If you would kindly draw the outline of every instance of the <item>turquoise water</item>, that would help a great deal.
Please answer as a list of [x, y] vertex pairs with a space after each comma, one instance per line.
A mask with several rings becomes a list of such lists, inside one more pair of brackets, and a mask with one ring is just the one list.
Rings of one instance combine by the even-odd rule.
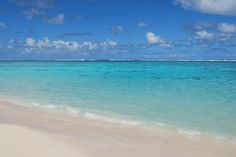
[[60, 107], [62, 106], [77, 109], [81, 112], [90, 113], [95, 113], [94, 115], [86, 113], [87, 117], [100, 118], [102, 116], [117, 119], [122, 118], [130, 121], [139, 122], [150, 124], [164, 125], [185, 130], [195, 130], [203, 133], [227, 136], [236, 138], [236, 62], [58, 62], [25, 62], [0, 62], [0, 95], [5, 95], [23, 98], [35, 104]]

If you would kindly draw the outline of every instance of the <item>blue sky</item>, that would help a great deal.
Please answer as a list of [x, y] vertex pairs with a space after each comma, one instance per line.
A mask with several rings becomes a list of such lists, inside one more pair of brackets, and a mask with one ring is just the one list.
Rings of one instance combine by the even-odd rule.
[[236, 0], [1, 0], [0, 5], [0, 59], [131, 59], [154, 60], [211, 60], [218, 59], [231, 60], [236, 59]]

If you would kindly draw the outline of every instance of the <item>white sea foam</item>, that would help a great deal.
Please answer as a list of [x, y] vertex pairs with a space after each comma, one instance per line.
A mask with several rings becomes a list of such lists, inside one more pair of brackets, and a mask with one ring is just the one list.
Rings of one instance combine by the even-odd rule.
[[37, 102], [32, 102], [31, 105], [38, 107], [42, 107], [50, 109], [56, 109], [59, 108], [55, 105], [50, 104], [46, 105], [43, 105]]
[[40, 106], [40, 104], [35, 102], [31, 103], [33, 106]]
[[80, 110], [76, 108], [65, 106], [60, 105], [62, 106], [60, 106], [51, 104], [47, 105], [42, 105], [39, 103], [34, 102], [30, 104], [34, 105], [32, 106], [42, 107], [50, 109], [63, 110], [67, 111], [74, 114], [79, 114], [80, 112]]
[[111, 118], [103, 116], [98, 115], [91, 113], [85, 113], [83, 116], [88, 119], [98, 120], [111, 123], [117, 124], [132, 125], [141, 125], [144, 123], [137, 121], [133, 121], [118, 119]]
[[[48, 109], [57, 110], [63, 110], [73, 114], [77, 114], [83, 117], [84, 118], [92, 120], [96, 120], [105, 122], [113, 124], [124, 125], [144, 125], [153, 127], [164, 128], [176, 128], [175, 126], [172, 126], [162, 122], [153, 122], [151, 123], [142, 121], [128, 120], [116, 118], [112, 118], [107, 116], [104, 116], [97, 114], [89, 112], [83, 112], [77, 108], [75, 108], [67, 106], [61, 106], [49, 104], [50, 105], [43, 105], [39, 103], [35, 102], [31, 103], [31, 105], [38, 107], [43, 107]], [[176, 130], [177, 133], [182, 134], [188, 136], [197, 136], [210, 135], [210, 137], [221, 138], [219, 139], [224, 139], [223, 136], [219, 136], [207, 134], [201, 132], [196, 130], [192, 130], [177, 128]], [[236, 138], [235, 139], [234, 137], [233, 142], [236, 143]]]
[[[35, 106], [45, 107], [49, 109], [58, 110], [64, 110], [70, 112], [68, 113], [78, 114], [87, 119], [101, 121], [113, 124], [126, 125], [146, 125], [161, 128], [166, 128], [170, 127], [170, 126], [164, 123], [160, 122], [147, 123], [139, 121], [126, 120], [117, 118], [111, 118], [107, 116], [104, 116], [89, 112], [81, 112], [79, 109], [71, 107], [65, 106], [60, 106], [49, 104], [51, 105], [42, 105], [38, 103], [35, 102], [31, 104]], [[191, 136], [201, 136], [202, 134], [201, 132], [192, 130], [177, 129], [177, 133], [186, 135]]]
[[55, 110], [62, 110], [67, 111], [74, 114], [78, 114], [83, 115], [81, 116], [87, 119], [99, 120], [100, 121], [112, 123], [116, 124], [131, 125], [142, 125], [143, 123], [139, 121], [124, 120], [122, 119], [111, 118], [104, 116], [99, 115], [92, 113], [86, 112], [84, 113], [79, 110], [79, 109], [71, 107], [65, 106], [59, 106], [50, 104], [48, 105], [43, 105], [39, 103], [35, 102], [31, 103], [33, 106], [42, 107]]
[[160, 122], [155, 122], [154, 125], [160, 128], [163, 128], [168, 127], [167, 124]]
[[177, 133], [186, 135], [191, 136], [201, 136], [204, 134], [202, 132], [194, 130], [187, 130], [181, 129], [177, 129]]
[[58, 107], [54, 105], [53, 105], [49, 104], [51, 105], [45, 105], [46, 108], [53, 109], [57, 109]]
[[74, 108], [70, 107], [65, 107], [66, 111], [69, 111], [70, 113], [77, 114], [81, 113], [79, 109]]

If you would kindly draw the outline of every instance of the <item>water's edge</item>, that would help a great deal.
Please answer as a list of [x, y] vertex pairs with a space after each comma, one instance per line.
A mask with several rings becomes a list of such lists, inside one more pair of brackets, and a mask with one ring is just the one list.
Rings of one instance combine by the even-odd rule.
[[213, 139], [224, 140], [230, 141], [231, 142], [236, 143], [236, 137], [228, 137], [228, 136], [217, 133], [202, 132], [197, 130], [189, 129], [184, 129], [177, 126], [172, 125], [161, 122], [151, 122], [138, 120], [125, 119], [118, 115], [109, 115], [109, 116], [100, 112], [84, 110], [79, 109], [64, 105], [46, 105], [35, 102], [29, 101], [25, 99], [22, 99], [18, 97], [6, 95], [0, 95], [0, 103], [1, 101], [8, 102], [13, 103], [13, 104], [25, 107], [32, 107], [49, 110], [50, 111], [60, 112], [61, 113], [68, 114], [68, 113], [74, 116], [77, 116], [84, 119], [92, 120], [101, 122], [113, 125], [136, 126], [146, 127], [154, 129], [156, 128], [161, 129], [163, 129], [174, 132], [174, 133], [186, 136], [193, 137], [205, 137]]

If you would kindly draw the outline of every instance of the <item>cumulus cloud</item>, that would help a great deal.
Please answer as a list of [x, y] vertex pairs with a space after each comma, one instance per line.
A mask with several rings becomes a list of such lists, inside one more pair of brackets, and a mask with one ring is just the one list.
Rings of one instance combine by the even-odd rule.
[[31, 9], [27, 11], [23, 11], [22, 14], [23, 15], [27, 17], [27, 19], [32, 20], [34, 16], [39, 15], [46, 15], [46, 13], [45, 12], [41, 12], [38, 8], [31, 8]]
[[142, 21], [141, 21], [137, 23], [137, 26], [143, 28], [144, 27], [148, 27], [150, 25]]
[[185, 31], [196, 32], [201, 31], [212, 30], [216, 32], [229, 33], [229, 34], [234, 33], [236, 33], [236, 24], [228, 23], [219, 23], [213, 22], [215, 23], [211, 22], [203, 22], [195, 23], [197, 24], [187, 22], [187, 23], [184, 24], [182, 28]]
[[236, 35], [233, 33], [229, 33], [227, 32], [232, 32], [232, 30], [229, 31], [228, 29], [218, 30], [218, 26], [211, 30], [202, 30], [196, 31], [191, 34], [191, 36], [189, 36], [187, 41], [190, 41], [190, 46], [194, 46], [192, 45], [199, 46], [204, 49], [207, 50], [215, 50], [220, 48], [223, 49], [230, 49], [235, 46], [236, 40]]
[[100, 42], [100, 47], [101, 45], [102, 49], [106, 49], [110, 47], [113, 48], [117, 47], [118, 45], [119, 44], [115, 41], [109, 39], [105, 41], [101, 43]]
[[115, 48], [117, 46], [117, 42], [110, 40], [110, 39], [100, 43], [96, 43], [89, 41], [81, 42], [73, 41], [55, 40], [49, 40], [46, 36], [45, 38], [36, 40], [31, 37], [25, 39], [25, 46], [24, 48], [26, 52], [39, 52], [58, 51], [72, 51], [79, 52], [84, 51], [103, 50], [107, 50]]
[[173, 0], [173, 3], [176, 4], [180, 5], [185, 9], [189, 10], [193, 10], [198, 11], [204, 13], [208, 13], [212, 14], [223, 15], [236, 16], [236, 1], [234, 0]]
[[205, 40], [209, 39], [213, 39], [214, 38], [214, 34], [212, 33], [210, 33], [204, 30], [200, 31], [197, 31], [195, 35], [195, 39]]
[[34, 39], [30, 37], [31, 38], [27, 38], [26, 41], [26, 46], [33, 47], [35, 46], [35, 40]]
[[86, 42], [82, 42], [80, 48], [82, 49], [89, 50], [93, 50], [97, 49], [97, 44], [95, 43], [93, 43], [89, 41], [84, 41]]
[[73, 50], [77, 48], [78, 48], [79, 44], [80, 43], [74, 42], [70, 42], [66, 41], [58, 40], [51, 41], [46, 37], [42, 39], [36, 40], [31, 37], [27, 38], [26, 37], [25, 46], [27, 51], [31, 51], [35, 50], [35, 51], [47, 49], [66, 49]]
[[235, 47], [236, 39], [236, 24], [228, 23], [205, 22], [204, 22], [193, 24], [195, 23], [188, 23], [183, 26], [184, 30], [191, 33], [189, 35], [184, 42], [186, 43], [184, 45], [183, 43], [180, 45], [193, 46], [198, 46], [202, 47], [206, 49], [215, 49], [219, 48], [228, 49]]
[[7, 47], [8, 49], [12, 49], [14, 44], [16, 43], [15, 39], [11, 38], [12, 39], [9, 39], [7, 43]]
[[0, 31], [2, 29], [6, 29], [7, 27], [5, 23], [4, 22], [0, 22]]
[[52, 0], [7, 0], [21, 6], [30, 6], [40, 8], [54, 8], [58, 5]]
[[39, 10], [39, 8], [30, 8], [32, 9], [21, 12], [21, 15], [25, 16], [28, 20], [31, 20], [35, 17], [33, 16], [38, 16], [44, 20], [44, 22], [46, 22], [50, 24], [63, 24], [64, 22], [64, 17], [65, 17], [63, 13], [61, 13], [51, 16], [53, 15], [50, 15], [46, 12]]
[[60, 13], [54, 16], [48, 16], [48, 15], [44, 17], [44, 21], [50, 24], [63, 24], [64, 22], [64, 14], [62, 13]]
[[120, 26], [113, 26], [111, 30], [112, 30], [112, 32], [116, 34], [123, 33], [124, 31], [123, 27], [119, 25]]
[[164, 47], [170, 47], [171, 45], [172, 44], [168, 41], [163, 39], [159, 36], [158, 36], [151, 32], [147, 32], [146, 34], [146, 38], [148, 42], [148, 43], [152, 44], [156, 44]]
[[236, 24], [221, 23], [220, 22], [217, 26], [218, 30], [225, 33], [235, 33], [236, 31]]
[[182, 30], [187, 31], [193, 32], [197, 31], [204, 30], [214, 29], [216, 26], [216, 24], [211, 22], [203, 22], [193, 23], [187, 22], [182, 26]]

